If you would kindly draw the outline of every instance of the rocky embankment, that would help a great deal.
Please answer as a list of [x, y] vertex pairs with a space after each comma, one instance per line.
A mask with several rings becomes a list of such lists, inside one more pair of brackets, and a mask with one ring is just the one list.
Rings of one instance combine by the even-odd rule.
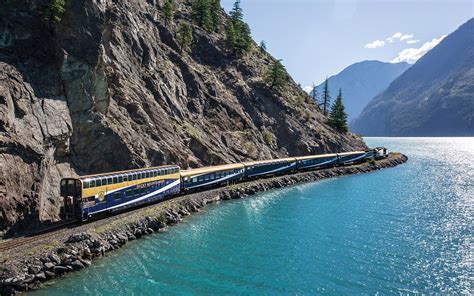
[[339, 167], [265, 179], [249, 182], [180, 197], [130, 212], [80, 226], [64, 231], [58, 231], [57, 236], [50, 236], [43, 239], [40, 235], [33, 245], [23, 245], [2, 253], [0, 260], [1, 264], [0, 277], [0, 294], [8, 295], [39, 288], [46, 281], [73, 271], [83, 269], [91, 265], [93, 261], [103, 256], [107, 253], [120, 248], [129, 242], [141, 237], [165, 230], [167, 226], [175, 225], [185, 217], [197, 211], [208, 204], [224, 200], [236, 199], [272, 189], [287, 187], [299, 183], [316, 181], [321, 179], [354, 174], [365, 173], [384, 168], [394, 167], [407, 161], [407, 157], [401, 154], [390, 154], [388, 158], [371, 163], [366, 163], [345, 167]]

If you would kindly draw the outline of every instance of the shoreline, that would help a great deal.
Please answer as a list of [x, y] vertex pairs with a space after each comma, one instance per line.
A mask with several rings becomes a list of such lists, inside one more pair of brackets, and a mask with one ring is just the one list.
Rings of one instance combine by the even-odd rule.
[[185, 217], [200, 210], [208, 204], [223, 200], [238, 199], [261, 192], [290, 186], [301, 183], [306, 183], [339, 176], [366, 173], [390, 167], [394, 167], [407, 161], [407, 156], [397, 153], [390, 153], [386, 159], [379, 160], [372, 164], [367, 162], [344, 167], [338, 167], [292, 174], [257, 180], [182, 196], [99, 220], [69, 228], [65, 228], [51, 233], [46, 236], [40, 235], [33, 241], [5, 251], [0, 256], [0, 294], [8, 295], [40, 288], [44, 282], [61, 276], [67, 273], [85, 268], [109, 252], [119, 249], [128, 242], [153, 233], [165, 231], [167, 227], [177, 224]]

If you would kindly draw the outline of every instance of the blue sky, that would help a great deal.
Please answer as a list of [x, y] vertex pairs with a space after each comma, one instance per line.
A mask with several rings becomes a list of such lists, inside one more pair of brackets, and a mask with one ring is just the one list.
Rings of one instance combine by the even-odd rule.
[[[283, 63], [295, 80], [303, 86], [321, 82], [325, 77], [336, 74], [350, 64], [364, 60], [378, 60], [385, 61], [406, 60], [412, 63], [421, 55], [437, 44], [443, 36], [453, 31], [463, 23], [474, 16], [474, 0], [323, 0], [241, 0], [245, 18], [252, 30], [252, 35], [256, 41], [265, 40], [269, 52], [278, 59], [283, 59]], [[224, 8], [229, 12], [235, 0], [221, 0]]]

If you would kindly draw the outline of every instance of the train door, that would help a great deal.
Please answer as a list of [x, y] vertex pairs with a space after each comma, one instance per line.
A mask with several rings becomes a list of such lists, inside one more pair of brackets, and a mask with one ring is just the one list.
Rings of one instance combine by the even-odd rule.
[[74, 179], [61, 179], [60, 190], [61, 196], [64, 201], [63, 213], [64, 219], [81, 218], [82, 202], [82, 192], [81, 181]]

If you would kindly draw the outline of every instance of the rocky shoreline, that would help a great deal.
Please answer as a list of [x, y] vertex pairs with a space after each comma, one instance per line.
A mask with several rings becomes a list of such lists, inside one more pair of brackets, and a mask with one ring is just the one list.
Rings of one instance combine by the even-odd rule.
[[44, 282], [73, 271], [84, 269], [107, 253], [120, 248], [128, 242], [153, 233], [163, 231], [169, 226], [179, 223], [184, 217], [196, 212], [208, 204], [223, 200], [237, 199], [260, 192], [286, 187], [299, 183], [310, 182], [338, 176], [365, 173], [385, 168], [397, 166], [407, 161], [407, 157], [403, 154], [391, 153], [388, 158], [370, 163], [366, 163], [345, 167], [340, 167], [257, 180], [180, 197], [133, 211], [97, 221], [66, 230], [58, 231], [57, 235], [44, 238], [39, 237], [34, 243], [35, 248], [25, 245], [3, 253], [0, 257], [0, 295], [10, 295], [39, 288]]

